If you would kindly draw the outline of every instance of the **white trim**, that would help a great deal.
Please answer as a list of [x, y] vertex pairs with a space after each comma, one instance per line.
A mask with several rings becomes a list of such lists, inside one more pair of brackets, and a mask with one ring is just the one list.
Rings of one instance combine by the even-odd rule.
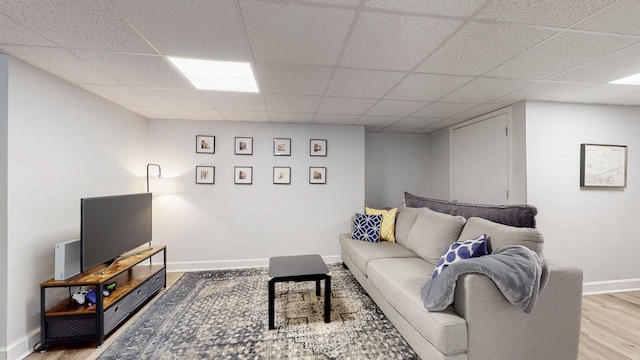
[[606, 281], [588, 282], [583, 283], [583, 295], [591, 295], [611, 293], [625, 292], [634, 291], [640, 291], [640, 278], [635, 279], [631, 279], [617, 280]]
[[0, 359], [15, 360], [20, 360], [25, 358], [30, 355], [33, 351], [33, 347], [40, 339], [40, 328], [38, 328], [33, 330], [25, 336], [22, 337], [8, 346], [4, 348], [0, 348]]
[[[226, 260], [202, 261], [178, 262], [167, 262], [167, 272], [188, 272], [212, 270], [229, 269], [249, 268], [264, 267], [268, 267], [269, 262], [269, 258], [264, 258], [260, 259], [248, 259]], [[322, 257], [327, 264], [338, 263], [342, 262], [341, 255], [327, 255]]]

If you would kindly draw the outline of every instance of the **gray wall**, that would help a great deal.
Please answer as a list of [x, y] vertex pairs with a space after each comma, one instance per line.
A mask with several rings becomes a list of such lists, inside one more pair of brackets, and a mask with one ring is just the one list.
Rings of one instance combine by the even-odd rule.
[[427, 135], [385, 134], [366, 133], [365, 150], [366, 167], [365, 178], [365, 202], [366, 206], [377, 208], [390, 207], [396, 207], [402, 204], [404, 191], [419, 195], [426, 195], [428, 187], [428, 165]]
[[[190, 270], [232, 267], [267, 266], [269, 257], [316, 252], [332, 263], [340, 260], [338, 234], [349, 231], [352, 213], [362, 210], [364, 203], [364, 127], [331, 125], [185, 121], [177, 120], [149, 120], [150, 161], [161, 164], [164, 178], [175, 177], [177, 196], [159, 196], [154, 201], [154, 241], [168, 245], [169, 270]], [[215, 166], [215, 185], [194, 184], [196, 164]], [[216, 136], [215, 154], [195, 154], [195, 137], [200, 134]], [[253, 166], [253, 185], [235, 185], [233, 181], [233, 166]], [[235, 136], [253, 137], [254, 145], [252, 156], [233, 154]], [[273, 185], [273, 166], [291, 167], [291, 185]], [[292, 142], [291, 156], [273, 156], [273, 138], [290, 138]], [[309, 139], [327, 139], [327, 157], [310, 157], [309, 152]], [[309, 184], [309, 170], [310, 166], [327, 168], [327, 184]]]
[[39, 340], [40, 308], [39, 283], [53, 277], [54, 259], [54, 244], [79, 237], [80, 229], [80, 197], [117, 194], [143, 191], [146, 160], [147, 120], [10, 57], [9, 64], [8, 95], [4, 97], [8, 104], [8, 139], [0, 143], [8, 145], [7, 150], [0, 150], [0, 160], [4, 151], [8, 153], [7, 170], [0, 172], [8, 176], [7, 201], [0, 201], [7, 205], [7, 243], [0, 246], [6, 246], [7, 270], [0, 273], [3, 278], [0, 292], [9, 290], [7, 301], [0, 301], [1, 311], [8, 318], [1, 324], [7, 327], [5, 341], [8, 359], [16, 359], [30, 352], [35, 342]]
[[[640, 146], [640, 106], [620, 106], [527, 102], [526, 107], [527, 129], [527, 188], [529, 202], [538, 207], [538, 227], [545, 236], [545, 256], [580, 266], [584, 271], [586, 292], [606, 291], [611, 289], [640, 288], [640, 268], [637, 261], [637, 255], [640, 251], [640, 241], [636, 240], [640, 229], [637, 209], [640, 202], [640, 187], [638, 153]], [[580, 143], [628, 145], [628, 186], [623, 189], [584, 189], [579, 186]]]
[[[2, 274], [8, 274], [8, 255], [7, 210], [7, 199], [8, 183], [7, 184], [8, 149], [7, 142], [8, 118], [8, 56], [0, 54], [0, 348], [6, 348], [8, 344], [7, 341], [7, 314], [8, 308], [2, 304], [8, 304], [8, 278]], [[0, 359], [6, 359], [6, 354], [0, 352]]]
[[450, 130], [448, 128], [428, 135], [428, 166], [429, 170], [427, 176], [428, 188], [427, 195], [430, 197], [443, 200], [450, 200], [451, 195], [450, 190], [451, 186], [450, 181], [450, 140], [449, 135]]

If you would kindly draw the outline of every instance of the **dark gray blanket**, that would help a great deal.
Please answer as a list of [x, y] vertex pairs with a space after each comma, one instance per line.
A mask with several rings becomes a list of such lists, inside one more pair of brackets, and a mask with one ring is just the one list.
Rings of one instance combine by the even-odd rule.
[[459, 276], [469, 273], [481, 273], [492, 279], [507, 300], [511, 302], [515, 307], [527, 313], [533, 311], [537, 298], [547, 284], [549, 273], [546, 262], [534, 252], [523, 246], [517, 245], [501, 247], [489, 255], [458, 261], [450, 265], [440, 274], [435, 278], [428, 281], [422, 289], [421, 293], [424, 306], [428, 311], [440, 311], [445, 309], [453, 302], [456, 283]]

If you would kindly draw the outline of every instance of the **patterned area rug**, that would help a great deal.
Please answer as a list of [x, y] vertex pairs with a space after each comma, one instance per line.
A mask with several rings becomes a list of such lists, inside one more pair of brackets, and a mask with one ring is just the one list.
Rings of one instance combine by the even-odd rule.
[[323, 296], [315, 297], [315, 282], [276, 283], [275, 330], [268, 330], [268, 300], [267, 269], [245, 269], [186, 273], [154, 303], [104, 351], [98, 360], [123, 359], [371, 359], [419, 359], [416, 355], [350, 273], [339, 264], [328, 265], [332, 275], [331, 323], [323, 323]]

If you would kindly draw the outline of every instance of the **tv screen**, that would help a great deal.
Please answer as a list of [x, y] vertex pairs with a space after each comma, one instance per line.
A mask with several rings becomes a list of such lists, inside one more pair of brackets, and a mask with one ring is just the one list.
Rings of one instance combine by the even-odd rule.
[[123, 254], [152, 240], [152, 193], [147, 193], [87, 198], [81, 199], [81, 254], [82, 272], [94, 266], [114, 260]]

